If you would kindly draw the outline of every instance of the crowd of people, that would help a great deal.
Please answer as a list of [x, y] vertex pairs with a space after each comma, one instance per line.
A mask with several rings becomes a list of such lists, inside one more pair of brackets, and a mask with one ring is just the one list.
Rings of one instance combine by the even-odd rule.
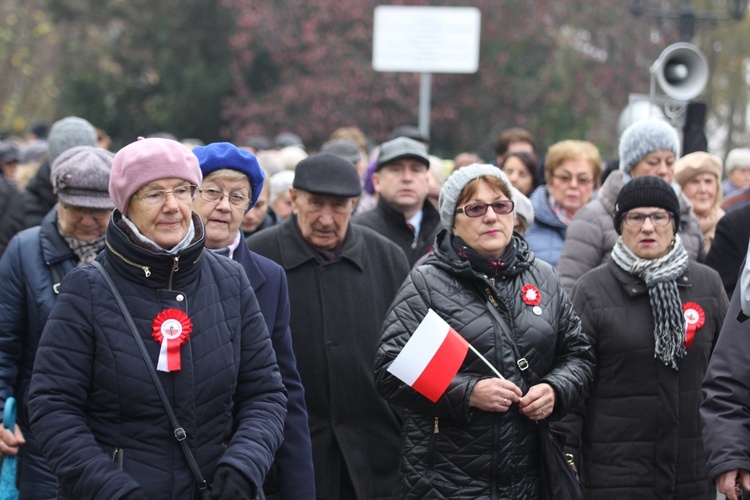
[[[18, 498], [241, 499], [549, 498], [542, 470], [544, 429], [551, 429], [576, 467], [582, 498], [716, 498], [717, 491], [734, 500], [750, 489], [750, 354], [743, 344], [750, 325], [750, 149], [736, 148], [723, 158], [703, 151], [682, 155], [680, 132], [663, 119], [635, 121], [621, 134], [617, 159], [606, 159], [591, 141], [566, 139], [541, 149], [530, 131], [514, 127], [499, 134], [491, 162], [468, 150], [446, 160], [430, 154], [430, 141], [416, 126], [398, 126], [378, 145], [356, 127], [341, 127], [316, 149], [291, 132], [212, 144], [155, 133], [112, 152], [108, 136], [85, 119], [71, 116], [0, 142], [0, 408], [13, 397], [19, 410], [15, 429], [0, 429], [0, 456], [18, 456]], [[407, 380], [395, 367], [433, 315], [444, 322], [449, 342], [430, 330], [437, 352]], [[461, 348], [467, 346], [439, 388], [424, 388]]]

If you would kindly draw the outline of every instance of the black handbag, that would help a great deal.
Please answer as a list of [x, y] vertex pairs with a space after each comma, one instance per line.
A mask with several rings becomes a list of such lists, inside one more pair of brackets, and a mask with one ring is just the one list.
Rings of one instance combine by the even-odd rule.
[[[539, 438], [539, 497], [543, 500], [582, 500], [583, 496], [572, 455], [564, 453], [560, 435], [551, 430], [547, 421], [538, 422]], [[526, 383], [531, 387], [532, 383], [527, 372], [529, 365], [526, 359], [521, 356], [514, 338], [508, 335], [516, 362]], [[501, 335], [504, 330], [502, 326], [507, 324], [497, 310], [494, 297], [489, 294], [487, 304], [488, 310], [498, 324]], [[487, 289], [488, 294], [492, 293]]]
[[102, 275], [118, 304], [139, 348], [157, 390], [174, 431], [174, 437], [179, 442], [198, 487], [201, 500], [212, 500], [210, 486], [204, 478], [186, 442], [187, 434], [179, 424], [154, 367], [149, 355], [131, 316], [128, 309], [114, 283], [109, 275], [99, 262], [93, 261], [92, 263]]

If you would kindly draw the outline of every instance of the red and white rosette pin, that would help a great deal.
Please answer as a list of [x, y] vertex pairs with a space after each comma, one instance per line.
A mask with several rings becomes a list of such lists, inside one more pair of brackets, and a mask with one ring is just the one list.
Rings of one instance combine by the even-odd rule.
[[180, 347], [189, 337], [189, 335], [192, 331], [192, 322], [188, 316], [181, 310], [170, 308], [162, 311], [154, 318], [152, 326], [152, 334], [154, 339], [161, 344], [161, 348], [157, 365], [157, 370], [167, 372], [176, 371], [181, 369], [181, 364]]
[[688, 302], [683, 305], [683, 314], [686, 325], [686, 333], [685, 344], [688, 349], [691, 347], [695, 337], [696, 331], [704, 325], [705, 321], [705, 313], [701, 306], [694, 302]]
[[542, 310], [539, 306], [541, 299], [541, 292], [535, 285], [531, 284], [526, 284], [522, 289], [522, 299], [525, 304], [532, 306], [532, 310], [534, 314], [538, 316], [542, 314]]
[[541, 300], [541, 294], [539, 289], [535, 285], [531, 284], [526, 284], [522, 289], [522, 299], [525, 304], [532, 306], [536, 306], [540, 304]]

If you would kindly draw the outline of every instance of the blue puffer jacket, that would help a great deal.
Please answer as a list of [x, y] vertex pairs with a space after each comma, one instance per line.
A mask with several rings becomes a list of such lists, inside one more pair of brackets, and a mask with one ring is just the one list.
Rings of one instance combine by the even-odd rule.
[[546, 186], [542, 185], [537, 188], [530, 197], [534, 210], [534, 222], [523, 235], [536, 257], [556, 267], [562, 250], [566, 232], [566, 227], [555, 214], [549, 204], [549, 196]]
[[[134, 245], [116, 210], [107, 230], [107, 247], [97, 258], [114, 280], [127, 305], [149, 353], [150, 360], [156, 367], [160, 346], [151, 335], [154, 318], [165, 309], [175, 308], [187, 314], [193, 323], [189, 339], [180, 348], [181, 370], [158, 373], [178, 420], [187, 433], [188, 444], [205, 478], [210, 482], [218, 465], [225, 464], [239, 470], [257, 492], [281, 442], [286, 406], [286, 396], [265, 323], [246, 275], [236, 262], [204, 251], [203, 222], [193, 213], [197, 236], [191, 245], [175, 256]], [[38, 347], [29, 396], [31, 426], [43, 453], [58, 476], [64, 493], [80, 499], [117, 499], [139, 487], [153, 499], [187, 499], [195, 497], [197, 488], [143, 359], [112, 294], [96, 269], [85, 265], [67, 275]]]
[[18, 424], [27, 443], [20, 448], [18, 476], [18, 487], [23, 498], [49, 498], [55, 495], [56, 479], [39, 452], [29, 427], [28, 408], [28, 390], [37, 348], [45, 323], [55, 303], [56, 295], [52, 288], [57, 280], [76, 267], [78, 258], [70, 249], [56, 228], [57, 212], [56, 208], [45, 216], [41, 225], [21, 231], [10, 242], [0, 262], [0, 413], [7, 397], [15, 397], [18, 404]]

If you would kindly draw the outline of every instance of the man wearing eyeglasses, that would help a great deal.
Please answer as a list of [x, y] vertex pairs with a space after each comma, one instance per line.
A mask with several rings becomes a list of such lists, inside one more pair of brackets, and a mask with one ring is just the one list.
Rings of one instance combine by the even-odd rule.
[[429, 158], [425, 145], [407, 137], [399, 137], [383, 143], [377, 162], [377, 168], [372, 178], [374, 188], [378, 196], [378, 206], [373, 210], [354, 217], [353, 223], [370, 228], [394, 242], [405, 252], [411, 266], [429, 251], [440, 228], [440, 218], [438, 212], [427, 199], [429, 188]]
[[251, 249], [275, 261], [285, 269], [288, 281], [291, 310], [290, 324], [298, 367], [305, 391], [313, 453], [317, 497], [331, 500], [390, 499], [400, 498], [398, 473], [400, 420], [388, 404], [375, 391], [373, 377], [374, 357], [387, 309], [408, 272], [406, 257], [397, 246], [368, 228], [350, 223], [352, 212], [362, 188], [357, 170], [351, 162], [330, 153], [321, 153], [302, 160], [297, 166], [291, 192], [294, 213], [282, 224], [264, 230], [247, 239]]

